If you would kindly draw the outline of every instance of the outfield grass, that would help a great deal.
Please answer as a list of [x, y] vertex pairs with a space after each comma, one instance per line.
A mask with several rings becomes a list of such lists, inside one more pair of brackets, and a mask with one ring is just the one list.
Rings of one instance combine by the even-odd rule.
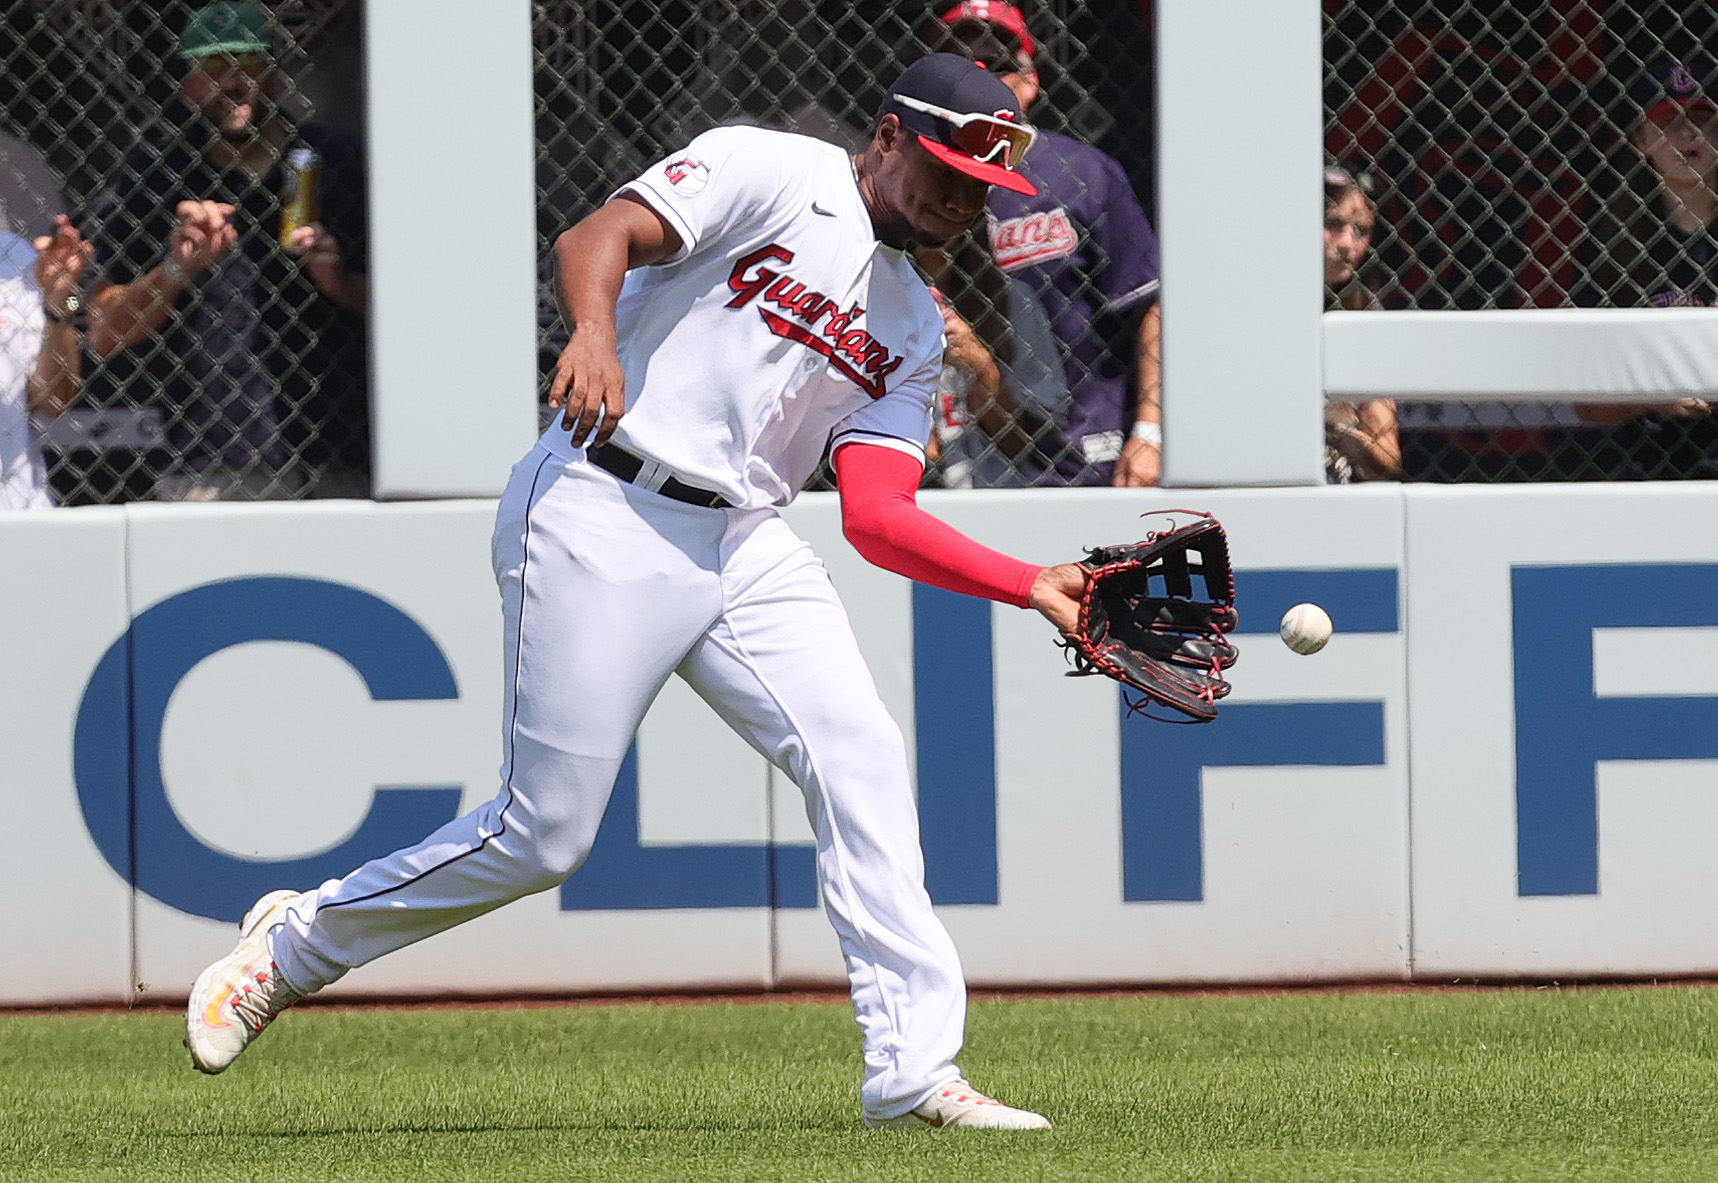
[[1705, 987], [1041, 999], [975, 1002], [964, 1068], [980, 1087], [1050, 1114], [1057, 1128], [1046, 1134], [862, 1132], [857, 1123], [857, 1036], [845, 1006], [812, 1002], [462, 1010], [302, 1009], [289, 1014], [227, 1075], [204, 1079], [189, 1068], [175, 1015], [0, 1015], [0, 1180], [366, 1180], [930, 1180], [1718, 1180], [1718, 992]]

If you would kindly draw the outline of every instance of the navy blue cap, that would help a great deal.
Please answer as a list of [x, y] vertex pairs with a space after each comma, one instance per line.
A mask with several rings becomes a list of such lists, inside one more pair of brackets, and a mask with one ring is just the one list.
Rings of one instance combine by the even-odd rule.
[[965, 57], [949, 53], [926, 54], [904, 70], [889, 89], [878, 115], [894, 114], [936, 158], [967, 175], [1029, 195], [1035, 195], [1036, 189], [1010, 166], [1018, 163], [1019, 151], [1005, 157], [1006, 163], [1000, 164], [978, 158], [961, 146], [961, 130], [947, 120], [902, 104], [898, 99], [903, 96], [961, 115], [974, 114], [995, 117], [1014, 124], [1031, 133], [1014, 93], [997, 77]]

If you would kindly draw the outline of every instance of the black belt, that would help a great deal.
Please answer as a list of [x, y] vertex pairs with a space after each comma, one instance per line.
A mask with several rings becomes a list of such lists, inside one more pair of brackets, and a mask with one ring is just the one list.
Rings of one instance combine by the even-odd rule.
[[[586, 454], [590, 461], [623, 481], [634, 484], [644, 465], [643, 459], [611, 443], [600, 447], [591, 447]], [[666, 497], [687, 504], [708, 508], [727, 508], [731, 505], [722, 495], [691, 486], [670, 475], [656, 491]]]

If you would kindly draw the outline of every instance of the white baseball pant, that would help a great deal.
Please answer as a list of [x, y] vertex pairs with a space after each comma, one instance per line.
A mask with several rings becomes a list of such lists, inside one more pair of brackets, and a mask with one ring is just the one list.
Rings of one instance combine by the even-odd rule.
[[526, 895], [557, 887], [589, 853], [621, 762], [647, 709], [671, 673], [677, 672], [747, 741], [802, 788], [817, 843], [817, 865], [823, 900], [844, 952], [864, 1053], [863, 1107], [869, 1118], [898, 1117], [960, 1074], [953, 1061], [964, 1039], [965, 987], [956, 949], [929, 904], [902, 736], [882, 704], [823, 565], [774, 511], [692, 507], [621, 481], [581, 459], [570, 463], [539, 447], [516, 467], [499, 509], [492, 554], [503, 597], [506, 665], [512, 672], [504, 706], [502, 788], [495, 798], [411, 847], [373, 861], [300, 897], [271, 938], [278, 970], [294, 989], [307, 993], [333, 982], [350, 969]]

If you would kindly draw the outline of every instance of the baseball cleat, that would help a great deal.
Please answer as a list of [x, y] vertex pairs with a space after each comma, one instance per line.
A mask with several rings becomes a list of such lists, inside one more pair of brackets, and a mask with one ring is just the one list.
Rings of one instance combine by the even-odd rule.
[[187, 1010], [187, 1033], [185, 1041], [196, 1069], [213, 1075], [226, 1069], [258, 1034], [280, 1013], [301, 997], [280, 979], [268, 947], [267, 934], [287, 907], [301, 893], [284, 889], [266, 894], [249, 910], [240, 924], [240, 939], [233, 952], [206, 968], [193, 985]]
[[1051, 1129], [1051, 1123], [1038, 1113], [1012, 1107], [979, 1092], [963, 1079], [958, 1079], [942, 1087], [929, 1099], [908, 1113], [889, 1119], [864, 1119], [865, 1127], [875, 1129], [910, 1129], [943, 1128], [1032, 1130]]

